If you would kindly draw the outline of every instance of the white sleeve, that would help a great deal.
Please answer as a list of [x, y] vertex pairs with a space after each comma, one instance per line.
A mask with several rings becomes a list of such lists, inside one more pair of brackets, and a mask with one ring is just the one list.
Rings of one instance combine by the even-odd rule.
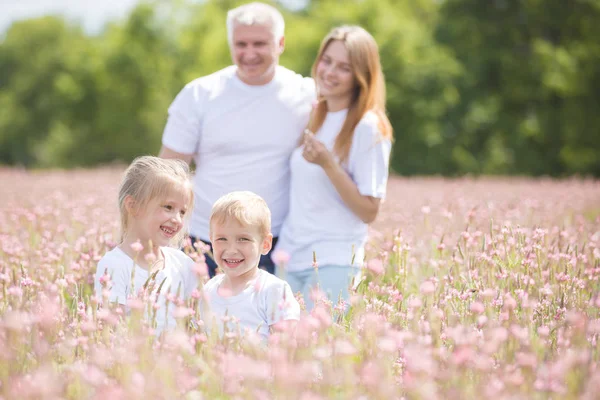
[[300, 316], [300, 308], [299, 304], [295, 298], [288, 283], [283, 280], [272, 285], [266, 291], [266, 298], [267, 322], [269, 326], [282, 321], [293, 320], [299, 320]]
[[391, 141], [382, 137], [374, 123], [368, 123], [357, 126], [349, 159], [349, 171], [360, 193], [365, 196], [371, 196], [377, 198], [385, 198], [387, 183], [389, 172], [389, 161], [391, 150]]
[[184, 154], [196, 154], [201, 134], [202, 116], [206, 94], [204, 90], [197, 85], [188, 84], [178, 94], [168, 109], [168, 119], [163, 133], [162, 144], [166, 147], [176, 152]]
[[184, 299], [189, 299], [194, 289], [198, 288], [199, 279], [198, 281], [198, 276], [195, 271], [195, 263], [193, 259], [186, 255], [186, 259], [184, 265], [185, 270], [183, 274], [182, 274], [184, 278], [185, 282], [184, 284], [185, 290], [183, 294]]
[[111, 283], [110, 294], [108, 299], [110, 303], [117, 302], [122, 305], [126, 305], [127, 303], [128, 290], [131, 283], [131, 277], [127, 276], [128, 268], [124, 265], [112, 265], [105, 257], [99, 261], [95, 275], [94, 284], [95, 292], [99, 299], [102, 299], [102, 284], [100, 283], [100, 279], [106, 272], [111, 278]]

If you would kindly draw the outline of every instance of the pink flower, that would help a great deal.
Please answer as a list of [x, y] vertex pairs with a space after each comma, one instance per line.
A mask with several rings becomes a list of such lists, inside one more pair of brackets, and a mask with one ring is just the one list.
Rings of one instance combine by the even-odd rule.
[[550, 331], [549, 327], [547, 326], [540, 326], [539, 328], [538, 326], [537, 332], [540, 337], [546, 337], [549, 335]]
[[273, 252], [272, 258], [276, 265], [280, 266], [284, 265], [288, 263], [290, 259], [290, 254], [284, 250], [278, 249]]
[[382, 275], [385, 271], [383, 264], [383, 262], [379, 259], [372, 259], [367, 263], [366, 268], [372, 272], [376, 275]]
[[435, 291], [435, 284], [429, 280], [425, 281], [420, 285], [420, 290], [421, 294], [425, 295], [429, 295], [434, 293]]
[[196, 275], [200, 277], [206, 277], [210, 274], [208, 274], [208, 269], [207, 264], [203, 261], [201, 262], [196, 262], [193, 267], [193, 270]]
[[201, 294], [199, 290], [196, 288], [194, 288], [189, 296], [194, 299], [199, 299], [201, 298]]
[[472, 302], [470, 306], [470, 311], [474, 313], [479, 314], [483, 313], [485, 309], [484, 305], [480, 302]]
[[[157, 258], [155, 254], [153, 253], [147, 253], [144, 257], [145, 261], [150, 264], [154, 263], [155, 262]], [[140, 250], [141, 252], [141, 249]]]
[[132, 243], [130, 246], [133, 251], [137, 253], [141, 252], [143, 249], [144, 248], [142, 244], [139, 241]]

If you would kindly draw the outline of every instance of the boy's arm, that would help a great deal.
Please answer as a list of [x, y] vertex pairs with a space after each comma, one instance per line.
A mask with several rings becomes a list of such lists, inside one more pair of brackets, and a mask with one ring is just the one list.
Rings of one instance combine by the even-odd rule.
[[294, 333], [300, 316], [300, 308], [299, 304], [295, 298], [288, 283], [283, 280], [269, 290], [267, 301], [267, 315], [270, 331], [285, 331]]

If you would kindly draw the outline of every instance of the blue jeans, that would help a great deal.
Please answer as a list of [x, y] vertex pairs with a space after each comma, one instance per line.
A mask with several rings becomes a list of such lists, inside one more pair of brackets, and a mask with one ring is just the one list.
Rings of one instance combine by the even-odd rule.
[[[277, 242], [278, 238], [274, 237], [271, 251], [266, 255], [261, 255], [259, 263], [259, 268], [263, 269], [267, 271], [272, 274], [276, 273], [275, 272], [275, 267], [273, 262], [270, 257], [272, 250], [275, 246]], [[205, 254], [205, 259], [208, 269], [210, 278], [214, 277], [216, 273], [217, 265], [213, 259], [209, 255]], [[208, 240], [200, 239], [190, 236], [192, 244], [198, 241], [200, 241], [208, 245], [210, 248], [211, 254], [213, 250], [212, 245]]]
[[277, 275], [288, 282], [294, 294], [300, 292], [303, 296], [307, 311], [311, 311], [314, 307], [314, 303], [310, 295], [311, 290], [319, 284], [319, 288], [328, 296], [334, 307], [337, 305], [340, 298], [346, 302], [349, 302], [349, 289], [353, 279], [360, 274], [361, 268], [355, 266], [343, 265], [325, 265], [319, 267], [317, 271], [313, 268], [297, 271], [288, 271], [278, 268]]

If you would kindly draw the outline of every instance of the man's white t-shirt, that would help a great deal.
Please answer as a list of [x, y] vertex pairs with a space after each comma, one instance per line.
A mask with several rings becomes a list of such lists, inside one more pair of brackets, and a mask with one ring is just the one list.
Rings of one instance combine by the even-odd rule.
[[239, 332], [243, 334], [247, 331], [257, 333], [264, 338], [268, 338], [270, 326], [282, 321], [299, 320], [300, 314], [300, 307], [292, 292], [288, 283], [259, 268], [257, 275], [242, 292], [234, 296], [224, 297], [218, 294], [218, 290], [224, 279], [224, 274], [217, 275], [207, 282], [204, 288], [205, 299], [209, 302], [205, 305], [200, 304], [202, 317], [206, 330], [210, 333], [216, 328], [222, 336], [226, 327], [229, 332]]
[[277, 67], [274, 79], [266, 85], [253, 86], [243, 83], [236, 75], [237, 66], [231, 66], [212, 74], [199, 78], [187, 84], [176, 97], [169, 109], [169, 116], [164, 132], [162, 142], [164, 146], [179, 153], [195, 155], [196, 170], [194, 180], [195, 203], [190, 230], [191, 235], [205, 240], [209, 238], [208, 220], [213, 203], [224, 194], [237, 190], [249, 190], [263, 197], [272, 212], [272, 232], [277, 236], [288, 209], [289, 197], [289, 156], [296, 146], [307, 123], [315, 93], [314, 81], [310, 78], [305, 78], [281, 66]]
[[[362, 266], [364, 259], [364, 248], [368, 234], [368, 226], [348, 208], [321, 166], [307, 162], [302, 155], [303, 147], [299, 147], [293, 153], [291, 159], [291, 185], [289, 213], [283, 225], [276, 248], [290, 254], [290, 259], [286, 267], [290, 272], [312, 268], [314, 250], [319, 265], [349, 265]], [[385, 197], [391, 148], [391, 141], [382, 137], [379, 131], [377, 114], [368, 111], [355, 129], [350, 152], [344, 167], [362, 195], [380, 198]], [[328, 113], [322, 127], [316, 134], [317, 139], [324, 143], [328, 150], [332, 151], [336, 137], [340, 131], [347, 115], [347, 110]]]
[[[136, 264], [133, 259], [119, 248], [115, 247], [104, 255], [98, 263], [94, 281], [94, 287], [97, 298], [101, 299], [103, 288], [100, 280], [106, 272], [111, 278], [111, 287], [108, 299], [110, 303], [117, 302], [122, 305], [127, 305], [130, 298], [137, 297], [149, 277], [149, 272]], [[179, 289], [179, 299], [188, 299], [192, 292], [198, 285], [198, 279], [194, 269], [194, 261], [180, 250], [168, 247], [161, 247], [160, 249], [164, 257], [164, 267], [155, 277], [155, 289], [163, 282], [160, 295], [157, 301], [159, 305], [157, 312], [157, 325], [159, 331], [167, 327], [174, 327], [176, 323], [172, 313], [176, 309], [175, 305], [170, 306], [170, 314], [168, 320], [163, 309], [165, 302], [165, 294], [170, 293], [175, 295]], [[133, 286], [131, 280], [132, 272], [135, 267], [135, 273]]]

